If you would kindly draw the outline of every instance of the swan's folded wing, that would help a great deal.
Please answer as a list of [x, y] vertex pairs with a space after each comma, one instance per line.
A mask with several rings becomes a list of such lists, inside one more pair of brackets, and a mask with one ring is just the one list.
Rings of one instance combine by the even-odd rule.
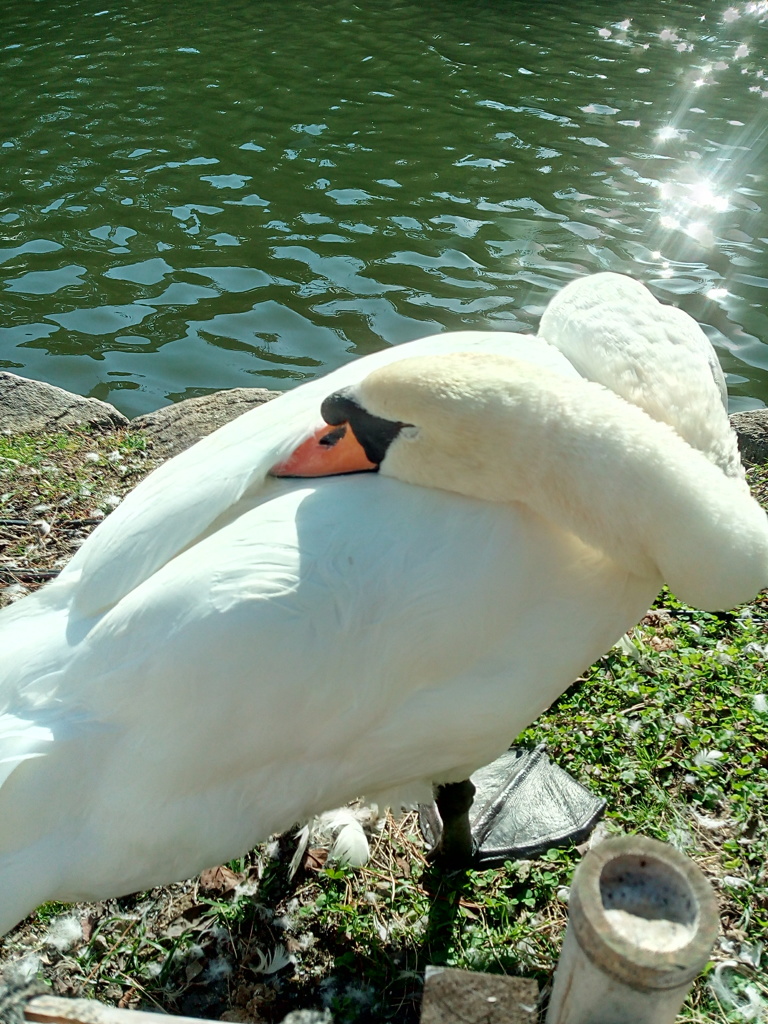
[[626, 401], [638, 406], [655, 419], [674, 428], [688, 443], [703, 450], [729, 476], [743, 478], [736, 441], [727, 421], [727, 395], [724, 376], [712, 345], [696, 321], [680, 309], [660, 303], [642, 283], [614, 273], [602, 273], [573, 281], [554, 296], [541, 318], [540, 335], [559, 349], [583, 376], [605, 386]]

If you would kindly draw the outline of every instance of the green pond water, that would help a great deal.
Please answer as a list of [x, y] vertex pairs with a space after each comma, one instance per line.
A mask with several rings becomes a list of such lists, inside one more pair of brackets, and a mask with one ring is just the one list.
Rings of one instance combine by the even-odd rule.
[[290, 387], [360, 354], [427, 334], [465, 328], [532, 330], [552, 292], [575, 276], [603, 269], [629, 272], [697, 318], [715, 344], [728, 375], [734, 410], [768, 403], [768, 2], [517, 2], [513, 0], [323, 0], [186, 0], [3, 0], [0, 10], [0, 367], [111, 401], [129, 415], [216, 389], [238, 386]]

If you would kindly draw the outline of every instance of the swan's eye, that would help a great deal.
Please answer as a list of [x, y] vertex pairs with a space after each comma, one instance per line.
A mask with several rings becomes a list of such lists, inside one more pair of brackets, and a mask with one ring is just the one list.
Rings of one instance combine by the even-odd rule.
[[403, 424], [400, 431], [400, 436], [406, 439], [411, 440], [417, 438], [420, 432], [420, 428], [411, 424]]
[[347, 429], [346, 425], [342, 425], [330, 431], [318, 440], [318, 444], [325, 447], [334, 447], [346, 434]]

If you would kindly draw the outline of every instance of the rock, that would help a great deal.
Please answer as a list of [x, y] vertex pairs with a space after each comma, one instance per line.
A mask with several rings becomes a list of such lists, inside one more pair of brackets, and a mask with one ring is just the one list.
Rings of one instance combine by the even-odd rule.
[[287, 1016], [283, 1018], [282, 1024], [333, 1024], [333, 1018], [328, 1010], [310, 1010], [309, 1009], [291, 1011]]
[[768, 408], [754, 410], [732, 414], [730, 418], [732, 427], [737, 431], [739, 446], [744, 463], [748, 465], [760, 465], [768, 463]]
[[18, 976], [13, 976], [12, 963], [10, 970], [4, 974], [4, 978], [0, 985], [0, 1020], [7, 1024], [25, 1024], [30, 1019], [26, 1015], [25, 1010], [30, 1000], [37, 996], [43, 996], [49, 991], [45, 985], [37, 979], [30, 982], [21, 980]]
[[182, 401], [131, 420], [131, 428], [141, 429], [151, 442], [153, 455], [169, 458], [179, 453], [219, 427], [240, 415], [278, 396], [281, 393], [259, 388], [236, 388]]
[[42, 382], [22, 377], [6, 371], [0, 371], [0, 432], [11, 434], [53, 432], [78, 426], [87, 425], [106, 430], [124, 427], [128, 424], [127, 418], [111, 405], [102, 401], [73, 394], [61, 388]]

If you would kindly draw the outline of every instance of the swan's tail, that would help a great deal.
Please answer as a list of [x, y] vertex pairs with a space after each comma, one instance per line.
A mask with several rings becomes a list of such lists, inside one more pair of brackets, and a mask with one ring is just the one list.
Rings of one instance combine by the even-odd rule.
[[[3, 712], [0, 716], [0, 936], [11, 929], [45, 900], [52, 898], [53, 886], [52, 878], [59, 856], [64, 856], [60, 848], [52, 857], [48, 839], [39, 835], [38, 824], [45, 828], [45, 823], [22, 821], [18, 815], [33, 811], [23, 796], [24, 786], [19, 791], [17, 770], [34, 759], [44, 757], [54, 738], [52, 730], [35, 720], [34, 714], [23, 716]], [[34, 836], [30, 842], [29, 826]]]
[[51, 872], [56, 860], [52, 853], [48, 839], [43, 842], [16, 850], [0, 852], [0, 936], [4, 935], [33, 912], [42, 903], [52, 898]]
[[[34, 817], [28, 801], [45, 783], [43, 774], [28, 771], [38, 759], [45, 759], [53, 747], [54, 731], [47, 719], [57, 705], [56, 692], [62, 666], [69, 662], [73, 649], [73, 638], [67, 635], [68, 617], [66, 599], [70, 588], [56, 582], [4, 609], [0, 616], [0, 935], [6, 932], [52, 895], [61, 849], [52, 852], [45, 833], [46, 823], [23, 818], [27, 813]], [[26, 787], [32, 775], [39, 780], [28, 793]], [[25, 775], [24, 794], [20, 793], [21, 775]]]

